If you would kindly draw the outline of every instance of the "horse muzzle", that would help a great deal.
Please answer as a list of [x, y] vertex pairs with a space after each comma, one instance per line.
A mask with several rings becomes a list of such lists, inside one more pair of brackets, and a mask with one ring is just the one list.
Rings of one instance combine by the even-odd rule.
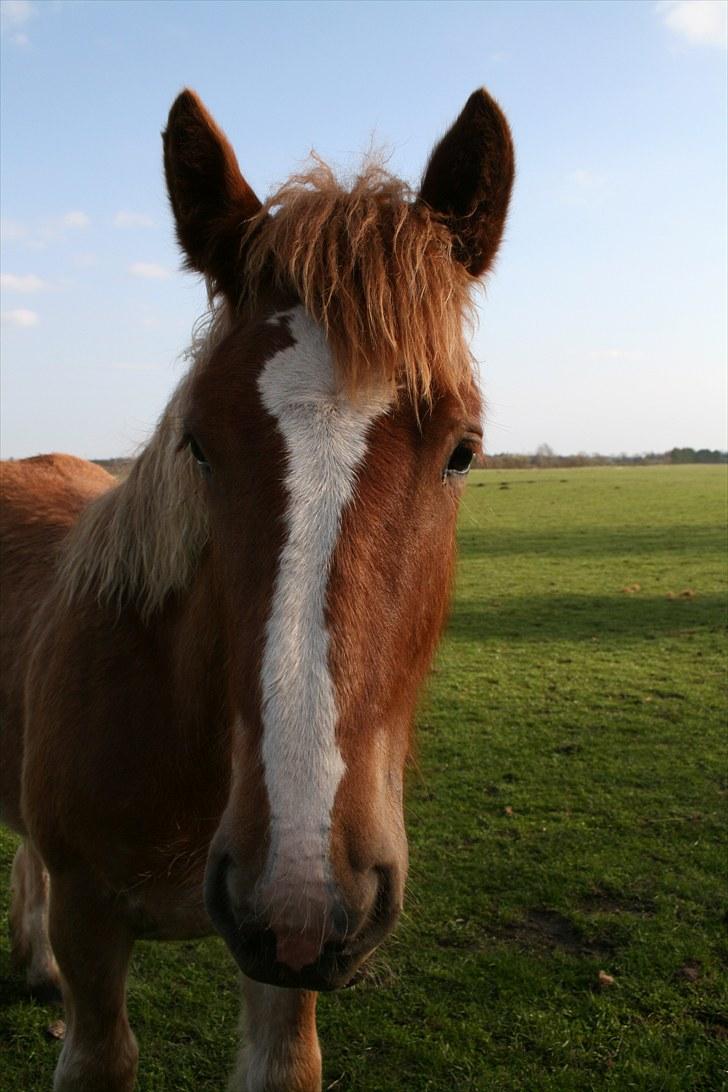
[[223, 938], [241, 971], [254, 980], [281, 987], [325, 991], [340, 989], [353, 984], [363, 963], [395, 925], [401, 910], [391, 869], [376, 869], [372, 902], [365, 913], [351, 911], [340, 899], [331, 899], [325, 923], [298, 929], [276, 923], [275, 919], [253, 911], [249, 906], [231, 895], [231, 878], [236, 868], [230, 854], [209, 858], [205, 880], [205, 905], [215, 928]]

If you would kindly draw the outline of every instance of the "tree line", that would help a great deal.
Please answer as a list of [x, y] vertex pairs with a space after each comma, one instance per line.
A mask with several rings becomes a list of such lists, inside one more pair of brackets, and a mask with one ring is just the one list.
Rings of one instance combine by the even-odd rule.
[[676, 448], [661, 453], [653, 452], [631, 455], [624, 453], [617, 455], [603, 455], [583, 452], [569, 455], [557, 455], [548, 444], [541, 444], [533, 454], [496, 453], [477, 456], [474, 462], [475, 467], [489, 469], [520, 469], [601, 466], [638, 466], [684, 464], [728, 464], [728, 452], [708, 449]]

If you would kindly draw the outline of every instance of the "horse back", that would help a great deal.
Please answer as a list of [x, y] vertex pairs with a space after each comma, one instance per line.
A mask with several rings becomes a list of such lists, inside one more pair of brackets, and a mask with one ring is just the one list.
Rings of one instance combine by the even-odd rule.
[[24, 678], [34, 625], [53, 583], [59, 549], [64, 538], [85, 506], [94, 498], [114, 485], [116, 479], [96, 465], [69, 455], [51, 454], [0, 463], [0, 750], [4, 759], [0, 765], [0, 815], [4, 821], [22, 832], [19, 801], [22, 752]]

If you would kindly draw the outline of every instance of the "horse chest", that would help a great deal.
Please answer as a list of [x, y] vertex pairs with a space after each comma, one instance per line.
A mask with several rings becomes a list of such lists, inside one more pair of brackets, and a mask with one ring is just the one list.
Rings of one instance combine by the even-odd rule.
[[191, 881], [182, 887], [175, 883], [161, 883], [147, 884], [127, 892], [124, 896], [128, 918], [135, 934], [139, 939], [166, 940], [188, 940], [206, 936], [213, 931], [209, 918], [204, 906], [202, 883]]

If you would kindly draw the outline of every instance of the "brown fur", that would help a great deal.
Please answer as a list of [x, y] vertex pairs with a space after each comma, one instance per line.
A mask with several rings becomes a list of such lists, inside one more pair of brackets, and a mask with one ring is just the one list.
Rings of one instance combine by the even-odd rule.
[[[125, 980], [134, 938], [197, 936], [209, 926], [202, 895], [203, 876], [218, 842], [238, 868], [221, 897], [242, 915], [226, 938], [245, 973], [294, 988], [247, 985], [249, 1047], [237, 1072], [251, 1090], [314, 1092], [321, 1086], [313, 988], [341, 986], [392, 927], [402, 901], [407, 852], [402, 806], [403, 771], [416, 695], [444, 621], [452, 571], [459, 481], [442, 474], [452, 452], [464, 440], [476, 447], [481, 407], [462, 333], [473, 273], [492, 262], [502, 228], [512, 169], [510, 138], [498, 106], [479, 92], [433, 156], [419, 197], [373, 166], [345, 191], [324, 166], [293, 180], [263, 207], [242, 178], [232, 150], [195, 95], [185, 91], [173, 106], [165, 136], [165, 169], [179, 237], [190, 262], [224, 298], [192, 355], [192, 366], [126, 481], [118, 486], [101, 470], [71, 457], [53, 456], [7, 465], [3, 473], [3, 732], [0, 783], [3, 817], [28, 838], [17, 887], [32, 894], [14, 901], [17, 949], [29, 965], [55, 968], [46, 938], [23, 931], [30, 900], [43, 931], [48, 889], [41, 861], [50, 874], [49, 942], [61, 969], [68, 1033], [56, 1074], [56, 1092], [131, 1092], [138, 1053], [126, 1016]], [[346, 765], [332, 815], [332, 863], [345, 914], [335, 954], [299, 968], [256, 962], [241, 940], [249, 924], [242, 911], [266, 861], [269, 815], [261, 761], [260, 669], [266, 620], [285, 532], [285, 445], [261, 401], [257, 380], [267, 359], [293, 344], [285, 311], [300, 301], [326, 330], [345, 384], [354, 392], [385, 379], [400, 395], [373, 426], [331, 564], [326, 605], [330, 666], [338, 710], [337, 740]], [[193, 434], [215, 472], [205, 484], [183, 440]], [[261, 915], [254, 938], [263, 954], [272, 923]], [[463, 166], [471, 152], [479, 168]]]
[[165, 172], [178, 238], [189, 267], [203, 273], [209, 280], [213, 289], [233, 296], [237, 280], [236, 254], [240, 233], [245, 222], [259, 210], [260, 202], [241, 175], [233, 149], [198, 97], [192, 91], [183, 91], [173, 104], [163, 136]]
[[453, 255], [473, 277], [481, 277], [492, 268], [502, 238], [515, 172], [515, 154], [507, 119], [485, 90], [481, 89], [472, 94], [455, 123], [434, 149], [423, 178], [418, 199], [446, 224], [453, 237]]
[[93, 499], [114, 485], [114, 479], [99, 467], [72, 456], [53, 454], [0, 464], [0, 571], [3, 583], [2, 610], [0, 614], [0, 707], [3, 711], [2, 736], [2, 761], [0, 765], [0, 816], [19, 833], [26, 829], [20, 811], [19, 791], [22, 750], [23, 692], [35, 611], [41, 607], [55, 578], [61, 544], [81, 512]]

